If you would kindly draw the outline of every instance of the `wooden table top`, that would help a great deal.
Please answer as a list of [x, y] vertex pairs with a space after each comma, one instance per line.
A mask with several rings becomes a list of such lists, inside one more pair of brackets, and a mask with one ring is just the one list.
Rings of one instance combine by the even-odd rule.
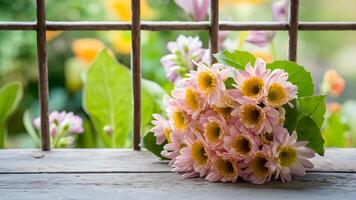
[[167, 199], [171, 200], [178, 199], [265, 199], [311, 199], [315, 197], [322, 197], [322, 199], [356, 199], [356, 149], [327, 149], [324, 157], [316, 157], [312, 161], [316, 167], [307, 172], [306, 176], [295, 178], [291, 183], [281, 184], [278, 180], [264, 185], [255, 185], [244, 182], [239, 182], [232, 184], [210, 183], [201, 178], [183, 179], [179, 174], [171, 173], [166, 161], [162, 161], [145, 151], [135, 151], [123, 149], [57, 149], [50, 152], [43, 152], [31, 149], [10, 150], [0, 150], [0, 199], [8, 200], [15, 199], [105, 199]]

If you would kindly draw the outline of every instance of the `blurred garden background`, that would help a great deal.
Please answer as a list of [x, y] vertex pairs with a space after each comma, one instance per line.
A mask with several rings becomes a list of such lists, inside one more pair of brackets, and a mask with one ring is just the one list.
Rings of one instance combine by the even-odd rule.
[[[356, 85], [356, 32], [348, 31], [335, 31], [311, 32], [299, 32], [298, 43], [298, 63], [312, 72], [315, 86], [315, 93], [328, 93], [328, 110], [327, 119], [323, 129], [326, 145], [342, 147], [356, 146], [356, 96], [354, 85]], [[75, 142], [66, 146], [84, 148], [111, 147], [101, 141], [83, 108], [83, 84], [87, 72], [100, 49], [106, 46], [121, 64], [130, 67], [130, 32], [124, 31], [77, 31], [61, 32], [47, 32], [48, 71], [50, 99], [49, 106], [51, 111], [65, 111], [74, 113], [83, 119], [84, 130], [74, 138]], [[0, 87], [15, 80], [21, 82], [24, 90], [23, 97], [17, 110], [7, 122], [7, 135], [6, 148], [27, 148], [36, 147], [36, 142], [25, 127], [23, 120], [25, 111], [32, 120], [39, 115], [38, 90], [37, 86], [38, 74], [36, 52], [36, 33], [32, 31], [0, 31]], [[47, 0], [47, 19], [53, 21], [130, 21], [130, 0], [63, 0], [59, 1]], [[166, 77], [164, 69], [160, 60], [164, 56], [169, 53], [166, 46], [169, 41], [175, 41], [179, 35], [192, 36], [198, 36], [203, 43], [203, 47], [208, 48], [208, 32], [172, 31], [151, 32], [142, 31], [142, 77], [157, 83], [168, 93], [172, 89], [172, 85]], [[288, 41], [288, 35], [286, 31], [276, 33], [275, 37], [263, 45], [255, 44], [247, 41], [252, 32], [226, 32], [221, 38], [220, 49], [238, 49], [247, 50], [268, 62], [279, 59], [287, 59]], [[300, 0], [300, 21], [356, 21], [356, 0]], [[273, 15], [272, 5], [281, 1], [263, 0], [220, 0], [220, 20], [231, 21], [269, 21], [276, 20]], [[179, 6], [175, 0], [141, 0], [142, 8], [142, 20], [153, 21], [184, 21], [199, 20], [191, 13], [187, 13], [183, 6]], [[35, 0], [0, 0], [0, 21], [35, 21]], [[338, 83], [339, 88], [336, 92], [329, 90], [333, 81]], [[110, 127], [106, 127], [105, 131], [110, 134]], [[208, 20], [208, 14], [202, 17]], [[324, 76], [325, 71], [329, 72]]]

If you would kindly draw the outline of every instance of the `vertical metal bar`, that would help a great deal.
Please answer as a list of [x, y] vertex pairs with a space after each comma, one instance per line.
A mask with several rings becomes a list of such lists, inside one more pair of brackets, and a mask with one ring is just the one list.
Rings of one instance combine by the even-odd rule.
[[140, 137], [141, 115], [141, 50], [140, 19], [140, 0], [131, 0], [131, 18], [132, 28], [131, 35], [132, 39], [131, 64], [132, 75], [133, 93], [133, 150], [140, 150]]
[[298, 16], [299, 4], [299, 0], [291, 0], [289, 6], [289, 60], [295, 62], [297, 59], [297, 49], [298, 31]]
[[49, 151], [50, 149], [49, 121], [48, 120], [48, 81], [47, 66], [46, 43], [46, 7], [45, 0], [36, 0], [37, 12], [37, 52], [39, 72], [39, 80], [38, 84], [39, 92], [40, 110], [41, 116], [40, 115], [41, 121], [41, 142], [43, 151]]
[[219, 0], [211, 0], [210, 5], [210, 25], [209, 36], [210, 48], [210, 52], [211, 64], [215, 63], [216, 61], [216, 59], [212, 55], [218, 52], [218, 46], [219, 38], [218, 40], [219, 28]]

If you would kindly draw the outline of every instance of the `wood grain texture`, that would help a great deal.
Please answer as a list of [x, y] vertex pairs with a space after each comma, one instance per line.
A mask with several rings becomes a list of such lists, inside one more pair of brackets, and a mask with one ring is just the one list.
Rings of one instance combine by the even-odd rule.
[[103, 199], [107, 200], [110, 199], [168, 199], [172, 200], [191, 199], [217, 199], [221, 200], [228, 199], [261, 199], [265, 200], [286, 199], [311, 199], [315, 198], [330, 199], [354, 199], [356, 195], [356, 174], [310, 173], [303, 177], [296, 178], [293, 182], [285, 184], [275, 181], [261, 186], [257, 185], [253, 185], [245, 182], [240, 182], [233, 184], [211, 183], [199, 178], [191, 179], [183, 179], [180, 175], [171, 173], [144, 173], [116, 174], [14, 174], [0, 175], [0, 189], [1, 199], [11, 200], [16, 199]]
[[[170, 170], [167, 165], [167, 161], [162, 161], [147, 151], [138, 152], [126, 149], [56, 149], [51, 152], [43, 152], [36, 150], [0, 150], [0, 173], [73, 173], [77, 172], [84, 173], [90, 173], [99, 172], [108, 173], [113, 172], [117, 173], [134, 172], [169, 172]], [[356, 172], [356, 149], [348, 149], [326, 149], [325, 157], [316, 156], [312, 161], [316, 167], [310, 171], [319, 172]]]

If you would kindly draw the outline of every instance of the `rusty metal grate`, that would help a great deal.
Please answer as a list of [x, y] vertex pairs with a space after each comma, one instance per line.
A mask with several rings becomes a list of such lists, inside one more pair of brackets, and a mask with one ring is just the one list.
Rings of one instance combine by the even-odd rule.
[[[50, 142], [48, 118], [48, 83], [47, 64], [46, 41], [46, 31], [68, 31], [93, 30], [97, 31], [114, 30], [130, 30], [132, 37], [132, 46], [131, 63], [133, 91], [133, 112], [134, 116], [133, 133], [133, 150], [139, 150], [140, 136], [141, 106], [141, 91], [140, 87], [141, 81], [141, 38], [140, 36], [141, 30], [155, 31], [170, 30], [202, 30], [209, 31], [209, 37], [210, 51], [211, 55], [218, 52], [218, 34], [219, 30], [239, 31], [260, 30], [289, 31], [289, 60], [296, 61], [297, 57], [297, 45], [298, 31], [316, 31], [349, 30], [356, 30], [356, 22], [299, 22], [298, 18], [299, 0], [290, 0], [289, 7], [289, 20], [285, 22], [227, 22], [219, 21], [219, 0], [211, 0], [210, 9], [210, 21], [196, 22], [172, 22], [174, 21], [141, 22], [140, 17], [140, 0], [131, 0], [131, 22], [86, 22], [82, 21], [76, 22], [58, 22], [46, 21], [46, 8], [45, 0], [36, 0], [37, 10], [37, 22], [0, 22], [0, 30], [14, 30], [37, 31], [37, 43], [39, 78], [38, 84], [39, 86], [39, 93], [41, 116], [41, 142], [43, 151], [50, 151]], [[216, 60], [211, 56], [213, 62]]]

